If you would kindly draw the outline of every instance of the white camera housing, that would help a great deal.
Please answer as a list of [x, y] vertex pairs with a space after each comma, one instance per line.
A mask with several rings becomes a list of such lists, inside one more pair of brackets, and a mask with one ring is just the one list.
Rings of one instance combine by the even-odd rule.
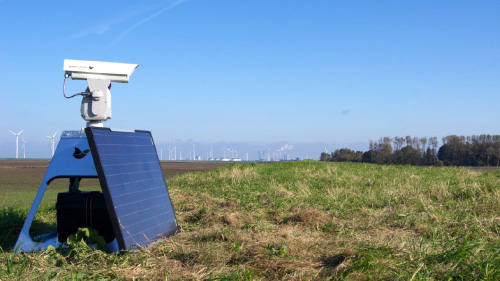
[[115, 82], [128, 83], [130, 76], [138, 66], [138, 64], [131, 64], [93, 61], [64, 60], [64, 69], [66, 79], [71, 75], [72, 80], [87, 80], [88, 87], [85, 92], [75, 94], [83, 96], [81, 107], [81, 115], [84, 120], [88, 121], [87, 126], [103, 127], [102, 122], [111, 119], [111, 94], [109, 90], [111, 86], [111, 82]]
[[114, 63], [110, 62], [88, 61], [74, 60], [70, 60], [66, 59], [64, 62], [64, 69], [65, 73], [70, 75], [73, 80], [85, 80], [89, 79], [110, 80], [110, 82], [115, 82], [128, 83], [130, 76], [139, 65], [137, 64]]

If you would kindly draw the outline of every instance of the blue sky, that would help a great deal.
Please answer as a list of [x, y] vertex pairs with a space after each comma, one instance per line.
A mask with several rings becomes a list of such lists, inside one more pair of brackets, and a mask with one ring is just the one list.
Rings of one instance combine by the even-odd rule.
[[[366, 150], [368, 140], [386, 136], [433, 136], [486, 134], [500, 134], [500, 1], [207, 1], [197, 0], [175, 1], [95, 1], [63, 2], [1, 0], [0, 5], [0, 73], [2, 104], [0, 115], [0, 157], [14, 157], [16, 138], [7, 131], [24, 131], [30, 157], [50, 157], [50, 140], [44, 137], [63, 130], [79, 129], [86, 124], [80, 117], [80, 98], [67, 100], [62, 97], [63, 59], [72, 59], [135, 63], [140, 65], [132, 75], [129, 84], [112, 84], [113, 118], [105, 123], [109, 127], [151, 130], [158, 145], [165, 148], [175, 141], [179, 144], [243, 146], [254, 159], [258, 149], [274, 149], [286, 143], [295, 145], [297, 153], [319, 154], [323, 146], [331, 150], [345, 146]], [[83, 91], [87, 85], [84, 81], [68, 81], [68, 93]]]

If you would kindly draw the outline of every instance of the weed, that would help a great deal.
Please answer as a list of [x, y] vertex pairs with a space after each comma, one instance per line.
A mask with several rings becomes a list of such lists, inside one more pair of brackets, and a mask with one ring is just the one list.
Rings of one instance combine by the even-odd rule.
[[272, 244], [268, 244], [266, 247], [266, 249], [267, 253], [271, 256], [285, 256], [287, 252], [287, 248], [288, 249], [286, 245], [277, 246]]
[[232, 244], [231, 242], [231, 247], [233, 252], [240, 252], [243, 248], [243, 244], [240, 242], [233, 242]]

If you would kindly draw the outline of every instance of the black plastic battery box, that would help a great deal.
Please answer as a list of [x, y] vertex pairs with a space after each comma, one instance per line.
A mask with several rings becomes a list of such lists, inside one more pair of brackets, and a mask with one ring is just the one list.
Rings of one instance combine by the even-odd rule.
[[113, 241], [115, 237], [103, 193], [98, 191], [86, 192], [77, 191], [75, 192], [70, 192], [58, 193], [56, 205], [57, 219], [57, 236], [59, 242], [66, 242], [69, 235], [77, 233], [78, 228], [91, 228], [97, 230], [101, 236], [105, 239], [106, 243]]

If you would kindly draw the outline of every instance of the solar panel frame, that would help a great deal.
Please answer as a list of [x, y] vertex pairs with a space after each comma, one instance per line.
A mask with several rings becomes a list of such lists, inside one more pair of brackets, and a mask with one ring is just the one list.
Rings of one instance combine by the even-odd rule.
[[173, 235], [179, 231], [174, 209], [171, 202], [167, 186], [161, 168], [153, 138], [151, 132], [139, 130], [131, 131], [117, 131], [107, 128], [89, 127], [85, 130], [110, 217], [120, 250], [126, 250], [136, 247], [142, 247], [155, 241]]

